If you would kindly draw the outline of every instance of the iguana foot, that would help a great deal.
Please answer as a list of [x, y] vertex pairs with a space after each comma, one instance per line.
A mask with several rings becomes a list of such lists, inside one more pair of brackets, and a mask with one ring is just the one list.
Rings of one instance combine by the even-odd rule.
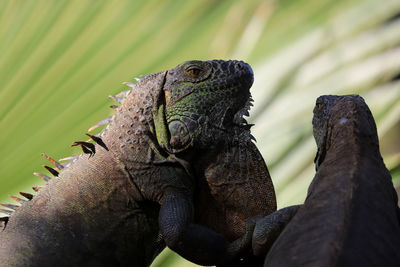
[[298, 209], [301, 205], [294, 205], [279, 210], [269, 215], [264, 217], [260, 220], [257, 221], [253, 234], [252, 241], [252, 248], [254, 256], [265, 256], [271, 247], [273, 243], [277, 238], [282, 231], [296, 213]]

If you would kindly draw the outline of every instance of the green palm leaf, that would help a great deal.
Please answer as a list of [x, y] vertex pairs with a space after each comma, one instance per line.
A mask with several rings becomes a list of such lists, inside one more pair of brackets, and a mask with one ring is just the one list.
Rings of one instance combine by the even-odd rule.
[[[255, 0], [245, 1], [225, 0], [185, 1], [181, 0], [89, 1], [48, 0], [34, 1], [0, 0], [0, 153], [0, 200], [19, 191], [29, 191], [31, 186], [40, 183], [31, 173], [38, 170], [45, 161], [39, 154], [45, 152], [58, 159], [80, 151], [68, 147], [72, 141], [83, 138], [87, 128], [112, 113], [106, 107], [112, 103], [106, 96], [124, 90], [122, 82], [140, 75], [163, 70], [189, 59], [232, 58], [245, 60], [254, 67], [255, 83], [252, 90], [256, 105], [251, 113], [251, 121], [256, 124], [254, 134], [271, 172], [277, 192], [279, 207], [303, 202], [308, 185], [314, 174], [313, 159], [316, 149], [311, 134], [312, 110], [316, 97], [322, 94], [340, 94], [357, 93], [363, 95], [376, 118], [383, 156], [396, 184], [400, 184], [400, 145], [399, 137], [400, 122], [400, 18], [400, 2], [395, 0], [380, 1], [376, 0], [303, 0], [291, 1]], [[166, 250], [152, 266], [195, 266]]]

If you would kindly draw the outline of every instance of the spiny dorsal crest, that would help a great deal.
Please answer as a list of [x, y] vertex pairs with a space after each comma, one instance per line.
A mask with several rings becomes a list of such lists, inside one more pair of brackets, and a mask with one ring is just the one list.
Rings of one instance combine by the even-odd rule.
[[[0, 217], [0, 230], [4, 230], [9, 220], [9, 217], [18, 207], [21, 207], [19, 205], [9, 204], [0, 204], [2, 206], [8, 209], [0, 209], [0, 213], [2, 213], [8, 215], [8, 216], [4, 217]], [[24, 203], [28, 201], [14, 196], [9, 196], [13, 199], [22, 205]], [[21, 195], [29, 200], [33, 199], [33, 195], [28, 193], [20, 192]]]
[[71, 145], [72, 147], [76, 146], [80, 146], [85, 154], [89, 154], [89, 158], [90, 157], [95, 154], [95, 145], [91, 143], [83, 141], [76, 141]]
[[27, 201], [18, 197], [10, 195], [10, 197], [20, 204], [24, 204], [26, 201], [27, 203]]
[[34, 172], [33, 174], [38, 177], [39, 177], [45, 181], [46, 182], [50, 181], [51, 177], [48, 176], [40, 173]]
[[28, 199], [28, 200], [32, 200], [33, 196], [32, 194], [23, 192], [20, 192], [20, 195]]
[[[108, 147], [106, 145], [100, 137], [101, 133], [94, 135], [87, 133], [86, 134], [90, 139], [86, 141], [78, 141], [74, 142], [71, 146], [80, 146], [85, 154], [89, 154], [89, 157], [93, 156], [96, 152], [95, 145], [89, 142], [91, 140], [106, 150], [109, 151]], [[55, 168], [45, 165], [42, 166], [51, 173], [55, 177], [59, 176], [59, 172], [70, 164], [79, 157], [79, 155], [71, 156], [59, 160], [64, 162], [62, 164], [57, 161], [44, 153], [41, 155], [56, 167]], [[1, 203], [0, 205], [7, 209], [0, 209], [0, 212], [9, 216], [4, 217], [0, 217], [0, 229], [4, 230], [9, 220], [9, 218], [16, 209], [21, 206], [17, 205], [4, 203]], [[124, 84], [130, 87], [132, 89], [123, 91], [114, 96], [108, 96], [119, 104], [127, 97], [131, 90], [135, 88], [135, 84], [131, 82], [125, 82]], [[21, 192], [19, 194], [28, 200], [13, 196], [9, 196], [19, 204], [22, 205], [26, 202], [32, 200], [34, 195], [29, 193]], [[99, 127], [109, 124], [113, 116], [110, 116], [91, 127], [87, 130], [90, 132]], [[38, 177], [42, 179], [46, 182], [48, 182], [53, 178], [49, 176], [38, 172], [34, 172], [33, 174]], [[35, 192], [39, 191], [47, 185], [40, 185], [32, 187]], [[115, 109], [119, 108], [119, 105], [110, 105], [111, 108]], [[153, 75], [143, 76], [144, 79], [153, 77], [151, 76]], [[135, 78], [138, 83], [142, 79]]]
[[86, 133], [86, 135], [90, 137], [93, 141], [102, 147], [106, 150], [109, 151], [108, 147], [105, 144], [100, 137]]

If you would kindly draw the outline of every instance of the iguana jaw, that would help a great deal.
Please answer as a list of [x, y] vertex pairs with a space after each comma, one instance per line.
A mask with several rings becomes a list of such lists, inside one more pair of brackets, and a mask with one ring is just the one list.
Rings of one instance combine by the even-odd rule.
[[[159, 146], [166, 152], [169, 154], [175, 154], [183, 151], [187, 149], [191, 144], [191, 140], [189, 135], [188, 137], [188, 141], [181, 145], [176, 145], [183, 140], [177, 140], [176, 135], [170, 133], [174, 133], [174, 126], [171, 121], [167, 122], [165, 114], [166, 114], [166, 108], [170, 101], [170, 92], [163, 88], [168, 71], [166, 70], [163, 83], [161, 87], [159, 88], [158, 93], [155, 97], [153, 114], [154, 122], [154, 126], [156, 134], [156, 138]], [[181, 129], [185, 129], [187, 126], [181, 122], [179, 125]], [[174, 145], [178, 147], [174, 149]], [[185, 119], [182, 120], [186, 121]]]

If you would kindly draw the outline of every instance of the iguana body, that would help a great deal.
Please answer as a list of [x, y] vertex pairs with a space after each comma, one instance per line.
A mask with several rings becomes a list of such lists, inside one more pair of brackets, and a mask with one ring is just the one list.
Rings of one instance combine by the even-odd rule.
[[307, 198], [304, 203], [276, 241], [267, 256], [264, 266], [400, 266], [400, 223], [397, 202], [397, 197], [393, 187], [390, 174], [384, 164], [380, 153], [375, 123], [371, 113], [361, 97], [354, 95], [347, 96], [322, 96], [317, 99], [313, 121], [314, 135], [318, 148], [316, 162], [317, 172], [309, 188]]
[[[12, 213], [0, 235], [0, 263], [4, 266], [148, 266], [159, 252], [167, 245], [186, 258], [200, 264], [217, 264], [228, 261], [245, 250], [252, 231], [250, 222], [245, 228], [245, 222], [253, 216], [265, 215], [275, 210], [276, 206], [273, 189], [266, 166], [251, 140], [249, 127], [242, 117], [249, 107], [250, 99], [249, 89], [253, 81], [252, 69], [241, 61], [215, 61], [206, 62], [194, 61], [186, 62], [171, 70], [146, 76], [137, 84], [128, 83], [132, 88], [99, 138], [91, 137], [98, 143], [93, 147], [84, 142], [77, 142], [88, 154], [81, 155], [61, 171], [58, 178], [53, 179], [35, 196]], [[233, 175], [219, 176], [218, 166], [229, 169], [225, 158], [230, 158], [239, 172], [235, 183], [243, 185], [243, 189], [219, 190], [219, 186], [227, 188]], [[247, 199], [253, 195], [259, 198], [261, 204], [253, 204]], [[219, 184], [205, 185], [204, 181], [219, 181]], [[211, 214], [218, 214], [217, 220], [212, 220]], [[241, 171], [241, 167], [257, 167]], [[207, 201], [215, 201], [208, 207]], [[214, 200], [216, 193], [220, 199]]]

